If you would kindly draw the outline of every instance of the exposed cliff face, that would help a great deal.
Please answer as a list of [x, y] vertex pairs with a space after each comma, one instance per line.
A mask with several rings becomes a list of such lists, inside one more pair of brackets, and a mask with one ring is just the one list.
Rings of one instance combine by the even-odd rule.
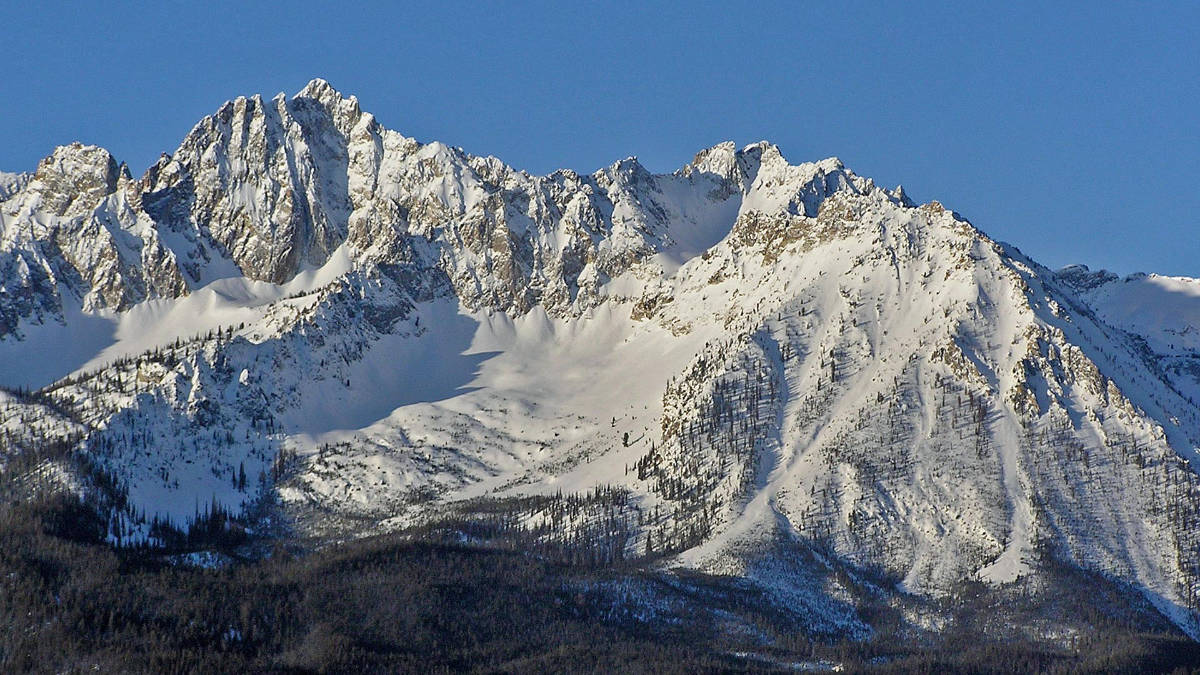
[[[314, 83], [290, 100], [281, 95], [267, 102], [258, 96], [230, 101], [193, 128], [174, 155], [153, 167], [142, 181], [142, 205], [158, 224], [195, 242], [191, 258], [204, 260], [210, 247], [233, 262], [246, 278], [282, 283], [292, 277], [304, 266], [320, 266], [346, 237], [346, 221], [351, 208], [347, 189], [348, 135], [361, 114], [355, 101], [343, 99], [323, 83]], [[190, 268], [193, 283], [204, 279], [200, 265]]]
[[29, 198], [36, 203], [33, 207], [59, 217], [79, 216], [91, 211], [99, 201], [116, 191], [119, 178], [126, 177], [123, 169], [107, 151], [97, 147], [76, 144], [58, 148], [51, 156], [42, 160], [27, 189]]
[[314, 81], [292, 99], [237, 99], [197, 125], [175, 154], [152, 168], [142, 182], [141, 203], [158, 224], [193, 242], [185, 257], [193, 283], [206, 279], [204, 268], [216, 256], [228, 258], [245, 277], [283, 284], [302, 269], [322, 266], [339, 246], [348, 245], [355, 260], [387, 264], [402, 262], [438, 267], [468, 305], [524, 312], [544, 299], [559, 309], [575, 300], [583, 273], [584, 290], [653, 251], [646, 239], [654, 237], [630, 185], [653, 180], [636, 162], [626, 162], [586, 179], [568, 172], [541, 179], [518, 173], [492, 158], [477, 158], [438, 143], [423, 145], [381, 127], [353, 98], [345, 99], [322, 81]]
[[106, 150], [78, 144], [61, 147], [40, 163], [37, 172], [0, 204], [0, 337], [11, 333], [19, 335], [21, 322], [63, 321], [66, 308], [77, 307], [88, 313], [106, 309], [121, 311], [149, 298], [177, 297], [187, 290], [171, 251], [164, 245], [150, 219], [131, 205], [130, 196], [136, 189], [124, 166], [119, 166]]
[[[737, 201], [749, 188], [766, 144], [737, 151], [730, 145], [719, 146], [675, 176], [652, 176], [632, 158], [586, 177], [566, 170], [543, 178], [514, 171], [496, 159], [474, 157], [439, 143], [424, 145], [386, 129], [323, 81], [315, 80], [293, 98], [237, 98], [197, 124], [174, 154], [165, 156], [138, 181], [131, 181], [105, 150], [77, 145], [57, 150], [25, 185], [13, 179], [6, 205], [9, 248], [22, 247], [46, 269], [59, 257], [80, 277], [74, 287], [88, 309], [124, 309], [145, 298], [174, 297], [228, 275], [282, 284], [329, 261], [340, 246], [357, 263], [414, 266], [416, 274], [438, 271], [467, 306], [524, 312], [541, 303], [556, 315], [596, 305], [598, 286], [673, 244], [669, 224], [707, 215], [681, 213], [696, 200], [673, 201], [683, 184], [701, 186], [699, 205]], [[14, 330], [20, 316], [33, 316], [25, 304], [43, 304], [43, 314], [62, 312], [53, 268], [25, 288], [46, 302], [0, 300]], [[130, 264], [148, 268], [145, 276], [131, 274]], [[33, 253], [32, 248], [49, 248], [48, 257]]]
[[[1138, 587], [1185, 630], [1197, 633], [1199, 482], [1188, 464], [1200, 442], [1195, 334], [1186, 318], [1200, 313], [1191, 280], [1119, 279], [1077, 268], [1054, 274], [987, 236], [935, 201], [919, 206], [830, 160], [792, 165], [770, 143], [714, 145], [674, 174], [652, 175], [631, 157], [587, 176], [566, 170], [537, 177], [439, 143], [422, 144], [386, 128], [319, 79], [293, 97], [238, 98], [198, 124], [177, 150], [135, 181], [101, 148], [61, 147], [30, 176], [4, 175], [0, 186], [0, 355], [36, 352], [19, 337], [37, 325], [101, 319], [112, 335], [41, 392], [80, 435], [79, 447], [121, 475], [137, 508], [118, 527], [124, 537], [149, 536], [138, 509], [183, 521], [201, 498], [236, 507], [272, 495], [312, 531], [337, 533], [398, 527], [474, 497], [622, 490], [620, 551], [671, 553], [680, 564], [753, 576], [785, 540], [814, 547], [915, 593], [942, 596], [967, 579], [1002, 584], [1037, 576], [1044, 560], [1060, 559]], [[533, 509], [521, 516], [532, 529], [570, 536], [599, 532], [598, 517]], [[1130, 313], [1131, 299], [1170, 294], [1170, 312]]]

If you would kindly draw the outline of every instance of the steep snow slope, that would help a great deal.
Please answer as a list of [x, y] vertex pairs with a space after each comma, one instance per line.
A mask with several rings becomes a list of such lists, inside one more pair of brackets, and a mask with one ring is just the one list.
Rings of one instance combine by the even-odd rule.
[[538, 178], [448, 146], [403, 138], [318, 79], [294, 97], [238, 98], [198, 124], [175, 152], [134, 182], [103, 149], [60, 147], [31, 178], [5, 179], [0, 204], [0, 374], [4, 384], [42, 387], [36, 398], [3, 405], [6, 434], [39, 416], [36, 434], [67, 440], [121, 478], [131, 505], [114, 523], [114, 539], [153, 537], [155, 517], [182, 525], [214, 504], [236, 510], [277, 499], [298, 530], [340, 536], [410, 525], [493, 498], [518, 498], [514, 520], [538, 537], [596, 538], [621, 555], [666, 554], [676, 563], [768, 582], [774, 570], [805, 577], [776, 553], [805, 546], [811, 560], [835, 559], [915, 594], [948, 596], [968, 578], [998, 585], [1036, 576], [1047, 558], [1061, 559], [1136, 587], [1185, 630], [1197, 636], [1199, 481], [1189, 465], [1200, 445], [1195, 332], [1200, 306], [1193, 282], [1150, 277], [1123, 282], [1079, 268], [1051, 273], [934, 202], [920, 206], [849, 171], [836, 159], [791, 166], [769, 143], [713, 146], [671, 175], [652, 175], [630, 158], [586, 177], [566, 170]]
[[[724, 280], [705, 289], [701, 303], [676, 296], [672, 309], [712, 302], [726, 308], [747, 288], [756, 290], [741, 307], [764, 307], [741, 337], [700, 356], [686, 386], [667, 391], [679, 404], [663, 418], [663, 445], [644, 459], [639, 470], [674, 507], [654, 531], [688, 562], [723, 571], [740, 571], [738, 549], [750, 549], [779, 531], [816, 540], [863, 566], [884, 570], [909, 591], [946, 593], [963, 577], [1006, 583], [1027, 572], [1042, 548], [1121, 578], [1137, 578], [1177, 620], [1194, 594], [1195, 576], [1178, 559], [1194, 554], [1195, 476], [1187, 466], [1197, 446], [1198, 411], [1149, 370], [1125, 335], [1065, 306], [1071, 300], [1045, 270], [991, 241], [936, 205], [905, 210], [871, 195], [831, 196], [814, 222], [755, 224], [771, 243], [757, 255], [779, 259], [759, 270], [749, 266], [745, 251], [713, 250], [701, 275]], [[780, 246], [775, 233], [789, 229], [798, 241]], [[739, 275], [722, 295], [731, 269]]]
[[1073, 287], [1087, 304], [1102, 320], [1142, 340], [1141, 349], [1152, 366], [1161, 369], [1172, 384], [1194, 404], [1200, 400], [1200, 280], [1190, 278], [1140, 274], [1131, 275], [1122, 279], [1108, 272], [1091, 272], [1086, 266], [1076, 265], [1057, 271], [1058, 278]]

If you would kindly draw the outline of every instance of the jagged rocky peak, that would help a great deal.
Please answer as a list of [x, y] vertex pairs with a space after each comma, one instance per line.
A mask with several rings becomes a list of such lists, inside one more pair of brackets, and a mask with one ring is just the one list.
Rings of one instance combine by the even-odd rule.
[[[356, 96], [345, 96], [324, 79], [316, 78], [311, 81], [291, 98], [293, 110], [303, 110], [310, 102], [319, 107], [342, 135], [349, 136], [355, 127], [364, 116]], [[282, 99], [283, 95], [281, 94], [275, 98]], [[374, 118], [367, 115], [371, 122]]]
[[292, 97], [296, 99], [312, 99], [327, 107], [334, 107], [346, 104], [357, 106], [357, 99], [354, 95], [347, 97], [332, 86], [329, 82], [322, 78], [314, 78]]
[[737, 154], [736, 144], [732, 141], [725, 141], [709, 148], [697, 152], [691, 162], [683, 167], [681, 171], [686, 175], [696, 172], [714, 174], [726, 178], [732, 178], [736, 166]]
[[[397, 255], [404, 237], [414, 235], [455, 247], [484, 240], [498, 255], [475, 249], [485, 269], [457, 270], [450, 276], [475, 285], [482, 276], [494, 276], [493, 262], [501, 262], [502, 278], [518, 270], [507, 259], [517, 253], [523, 268], [533, 263], [527, 252], [539, 247], [535, 239], [561, 227], [560, 219], [599, 225], [592, 233], [613, 240], [622, 251], [609, 257], [626, 262], [601, 270], [611, 274], [670, 240], [665, 234], [671, 208], [662, 202], [660, 180], [631, 157], [599, 171], [582, 182], [549, 188], [545, 179], [515, 172], [494, 158], [478, 158], [440, 143], [422, 144], [380, 127], [372, 116], [361, 111], [355, 98], [344, 96], [323, 79], [314, 79], [290, 99], [280, 95], [266, 103], [260, 96], [234, 99], [195, 126], [176, 153], [151, 169], [141, 183], [143, 194], [133, 198], [159, 225], [214, 244], [215, 254], [230, 259], [247, 278], [285, 283], [303, 268], [321, 266], [343, 242], [375, 258]], [[835, 159], [791, 167], [775, 146], [764, 141], [738, 149], [730, 142], [703, 151], [682, 172], [685, 178], [699, 174], [717, 179], [706, 195], [714, 203], [736, 194], [760, 193], [748, 206], [762, 212], [801, 212], [814, 216], [819, 202], [834, 191], [861, 183]], [[567, 265], [572, 276], [585, 262]], [[593, 213], [573, 213], [580, 204]], [[576, 285], [573, 278], [565, 282], [568, 292]], [[530, 277], [541, 276], [542, 270], [529, 269]]]
[[915, 202], [909, 196], [903, 185], [898, 185], [893, 189], [889, 193], [896, 202], [902, 206], [909, 207], [915, 206]]
[[[341, 246], [352, 265], [401, 269], [420, 298], [440, 287], [454, 293], [466, 306], [524, 313], [539, 303], [554, 317], [576, 313], [604, 301], [599, 286], [667, 250], [680, 261], [699, 255], [733, 231], [764, 230], [753, 238], [769, 247], [798, 225], [793, 216], [816, 217], [824, 201], [838, 192], [885, 195], [834, 158], [791, 166], [776, 146], [764, 140], [741, 148], [728, 141], [698, 153], [692, 163], [671, 175], [656, 177], [631, 156], [585, 177], [563, 171], [544, 178], [515, 171], [496, 158], [474, 156], [436, 141], [424, 145], [385, 128], [323, 79], [314, 79], [294, 95], [236, 97], [196, 124], [173, 155], [165, 155], [138, 181], [122, 191], [121, 170], [103, 149], [75, 147], [42, 173], [67, 176], [103, 195], [119, 190], [125, 199], [87, 231], [106, 241], [69, 251], [71, 267], [80, 270], [80, 295], [95, 298], [88, 307], [125, 307], [146, 297], [177, 296], [228, 275], [231, 267], [248, 279], [285, 284], [302, 270], [322, 267]], [[93, 280], [84, 250], [106, 250], [108, 276]], [[56, 210], [98, 208], [96, 195], [73, 189], [79, 203], [51, 201]], [[145, 283], [136, 282], [139, 262], [148, 272]]]
[[304, 265], [320, 266], [346, 237], [346, 220], [352, 208], [347, 190], [348, 137], [362, 116], [355, 99], [345, 99], [323, 80], [314, 80], [290, 100], [281, 95], [268, 102], [257, 96], [232, 100], [194, 127], [175, 154], [152, 168], [143, 181], [145, 209], [158, 223], [200, 239], [211, 237], [220, 255], [230, 258], [248, 278], [277, 282], [289, 281]]
[[1106, 270], [1100, 270], [1092, 271], [1086, 264], [1070, 264], [1055, 272], [1055, 277], [1076, 290], [1085, 291], [1095, 288], [1111, 281], [1119, 280], [1119, 276]]
[[733, 141], [726, 141], [696, 153], [692, 161], [675, 173], [688, 177], [699, 175], [709, 175], [737, 186], [740, 191], [745, 192], [752, 186], [761, 166], [765, 164], [787, 166], [787, 162], [775, 145], [767, 141], [764, 140], [747, 145], [739, 150]]
[[318, 77], [311, 80], [299, 91], [295, 94], [294, 98], [310, 98], [327, 103], [338, 102], [346, 98], [326, 80]]
[[94, 208], [100, 200], [116, 191], [124, 170], [106, 149], [77, 142], [56, 148], [52, 154], [40, 161], [37, 170], [27, 188], [28, 192], [40, 197], [40, 209], [58, 216], [74, 216], [81, 215]]
[[605, 168], [595, 173], [594, 176], [601, 186], [607, 188], [613, 185], [619, 185], [629, 187], [636, 187], [640, 184], [653, 184], [653, 176], [640, 162], [636, 156], [630, 156], [617, 161]]

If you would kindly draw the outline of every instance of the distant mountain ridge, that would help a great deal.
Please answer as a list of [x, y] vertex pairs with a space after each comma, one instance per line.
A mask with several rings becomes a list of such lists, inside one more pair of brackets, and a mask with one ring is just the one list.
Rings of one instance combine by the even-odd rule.
[[[421, 143], [387, 129], [321, 79], [293, 96], [237, 98], [197, 124], [178, 148], [136, 179], [104, 149], [76, 144], [59, 148], [29, 174], [0, 174], [0, 384], [37, 390], [0, 394], [0, 449], [9, 454], [58, 440], [112, 472], [128, 503], [109, 515], [113, 541], [146, 541], [215, 507], [251, 516], [271, 503], [296, 532], [341, 537], [420, 524], [487, 500], [531, 500], [511, 517], [535, 539], [602, 541], [603, 557], [664, 556], [670, 564], [745, 577], [836, 630], [866, 630], [870, 622], [845, 610], [840, 590], [796, 581], [814, 572], [790, 552], [795, 546], [870, 574], [885, 592], [944, 599], [967, 581], [1002, 586], [1036, 580], [1051, 559], [1135, 588], [1187, 634], [1200, 637], [1200, 480], [1193, 469], [1200, 437], [1200, 281], [1149, 275], [1123, 278], [1077, 266], [1051, 272], [936, 202], [920, 205], [849, 170], [836, 159], [792, 165], [768, 142], [715, 145], [672, 174], [652, 174], [630, 157], [587, 176], [565, 170], [538, 177], [439, 143]], [[72, 490], [88, 491], [88, 480], [49, 460], [45, 473]]]

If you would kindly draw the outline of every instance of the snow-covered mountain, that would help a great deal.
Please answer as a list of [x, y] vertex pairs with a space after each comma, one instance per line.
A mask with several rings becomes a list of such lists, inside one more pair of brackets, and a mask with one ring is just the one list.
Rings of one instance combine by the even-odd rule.
[[786, 583], [790, 546], [802, 545], [920, 596], [945, 597], [966, 579], [999, 585], [1037, 578], [1045, 560], [1063, 561], [1136, 588], [1187, 633], [1200, 637], [1200, 480], [1190, 465], [1200, 447], [1200, 281], [1153, 276], [1121, 279], [1079, 266], [1051, 272], [935, 202], [921, 205], [855, 174], [835, 159], [792, 165], [770, 143], [715, 145], [672, 174], [652, 175], [631, 157], [585, 177], [569, 170], [538, 177], [439, 143], [423, 144], [384, 128], [349, 98], [317, 79], [293, 97], [238, 98], [197, 124], [178, 149], [136, 180], [103, 149], [76, 144], [58, 149], [29, 174], [0, 174], [0, 384], [17, 389], [0, 400], [0, 433], [8, 453], [46, 438], [73, 444], [127, 487], [129, 507], [111, 525], [114, 539], [144, 539], [155, 516], [181, 525], [213, 502], [237, 511], [273, 499], [299, 531], [344, 536], [417, 524], [487, 498], [530, 497], [512, 517], [539, 537], [601, 536], [619, 555], [666, 555], [670, 564], [745, 576], [793, 599], [814, 591]]

